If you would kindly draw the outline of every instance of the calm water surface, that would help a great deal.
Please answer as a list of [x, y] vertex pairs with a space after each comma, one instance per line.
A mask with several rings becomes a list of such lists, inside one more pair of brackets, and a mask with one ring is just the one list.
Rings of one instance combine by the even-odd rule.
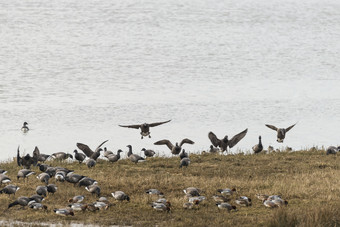
[[[168, 0], [80, 1], [6, 0], [0, 2], [0, 30], [1, 34], [0, 63], [0, 160], [6, 160], [16, 155], [16, 149], [19, 144], [23, 152], [32, 152], [37, 145], [42, 153], [73, 152], [76, 142], [82, 142], [94, 147], [108, 138], [107, 148], [114, 150], [121, 148], [126, 151], [126, 145], [131, 144], [137, 154], [143, 147], [154, 149], [162, 155], [170, 154], [166, 146], [154, 146], [153, 142], [165, 138], [175, 142], [187, 137], [195, 141], [195, 145], [184, 145], [190, 153], [206, 149], [211, 145], [206, 134], [211, 130], [221, 137], [226, 135], [232, 136], [248, 127], [248, 135], [231, 151], [248, 150], [257, 142], [258, 135], [262, 135], [264, 146], [272, 145], [278, 147], [288, 146], [297, 149], [314, 146], [339, 145], [340, 91], [340, 2], [336, 0], [241, 0], [220, 1], [216, 0]], [[140, 139], [139, 130], [122, 128], [116, 125], [163, 121], [173, 119], [170, 123], [151, 129], [151, 138]], [[299, 122], [288, 134], [284, 144], [277, 144], [275, 132], [265, 127], [265, 123], [286, 127], [296, 122]], [[28, 122], [31, 129], [26, 136], [19, 131], [24, 120]]]

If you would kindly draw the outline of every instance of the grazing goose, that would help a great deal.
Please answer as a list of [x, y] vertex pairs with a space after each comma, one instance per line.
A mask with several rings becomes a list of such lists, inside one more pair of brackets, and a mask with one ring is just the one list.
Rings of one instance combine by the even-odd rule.
[[161, 203], [166, 204], [167, 200], [164, 198], [159, 198], [159, 199], [153, 202], [154, 203]]
[[278, 128], [272, 125], [266, 124], [265, 124], [267, 127], [271, 129], [276, 131], [277, 133], [277, 142], [282, 143], [283, 143], [283, 142], [285, 138], [286, 133], [296, 125], [297, 124], [292, 125], [285, 129], [286, 128]]
[[156, 195], [163, 196], [164, 194], [160, 191], [157, 189], [149, 189], [145, 191], [147, 192], [146, 193], [150, 195]]
[[229, 189], [230, 188], [226, 188], [224, 189], [220, 189], [216, 190], [219, 192], [224, 196], [232, 196], [236, 191], [236, 189], [235, 188]]
[[38, 166], [40, 171], [43, 172], [45, 172], [46, 171], [49, 166], [50, 168], [50, 166], [46, 164], [42, 164], [38, 163], [37, 166]]
[[29, 202], [33, 200], [32, 198], [28, 198], [28, 197], [23, 196], [16, 199], [16, 200], [8, 205], [8, 209], [12, 207], [17, 205], [21, 205], [22, 207], [27, 206]]
[[109, 201], [107, 197], [101, 197], [96, 201], [102, 202], [109, 203]]
[[263, 205], [270, 208], [275, 208], [279, 206], [271, 200], [264, 200], [263, 203]]
[[99, 198], [100, 197], [101, 191], [101, 189], [98, 185], [94, 184], [86, 187], [84, 188], [92, 194], [96, 194]]
[[38, 148], [36, 146], [35, 149], [33, 152], [33, 157], [32, 157], [28, 154], [27, 153], [24, 157], [20, 157], [20, 152], [19, 147], [21, 146], [18, 146], [17, 153], [17, 162], [18, 166], [22, 166], [27, 169], [31, 169], [30, 168], [31, 165], [36, 166], [38, 161], [38, 158], [40, 153]]
[[222, 139], [218, 139], [216, 135], [212, 132], [210, 132], [209, 131], [208, 136], [213, 146], [214, 145], [216, 147], [220, 147], [221, 151], [227, 151], [228, 146], [230, 148], [231, 148], [237, 144], [240, 140], [244, 138], [247, 133], [247, 130], [249, 129], [245, 129], [245, 130], [239, 133], [234, 136], [229, 140], [227, 135]]
[[37, 194], [42, 196], [46, 197], [47, 193], [47, 187], [45, 186], [37, 186], [36, 191]]
[[106, 149], [108, 148], [104, 147], [104, 152], [103, 156], [106, 157], [113, 154], [113, 152]]
[[38, 175], [37, 178], [38, 179], [42, 182], [43, 182], [47, 185], [50, 178], [50, 175], [47, 173], [42, 173]]
[[72, 173], [71, 174], [67, 174], [65, 178], [66, 181], [70, 183], [76, 184], [77, 183], [82, 179], [86, 177], [86, 176], [76, 174]]
[[28, 182], [28, 177], [33, 174], [35, 174], [35, 172], [28, 169], [21, 169], [20, 171], [19, 169], [17, 176], [17, 180], [19, 180], [19, 178], [23, 178], [25, 180], [26, 177]]
[[40, 153], [38, 157], [38, 161], [43, 162], [44, 162], [51, 156], [47, 154], [42, 154]]
[[132, 147], [131, 145], [127, 145], [127, 146], [129, 149], [128, 154], [127, 152], [128, 158], [128, 159], [136, 164], [138, 163], [136, 162], [142, 162], [146, 160], [140, 156], [136, 154], [133, 154], [132, 151]]
[[96, 161], [93, 159], [91, 158], [87, 160], [86, 163], [87, 167], [90, 168], [94, 167], [96, 165]]
[[0, 174], [6, 174], [8, 172], [6, 170], [2, 169], [0, 169]]
[[79, 149], [83, 151], [86, 156], [95, 160], [97, 160], [97, 159], [100, 155], [100, 151], [102, 151], [102, 149], [100, 148], [103, 144], [107, 142], [109, 140], [106, 140], [100, 144], [95, 150], [96, 151], [92, 151], [89, 147], [89, 146], [86, 145], [81, 143], [77, 143], [76, 145]]
[[65, 180], [66, 175], [65, 172], [61, 171], [57, 171], [55, 175], [55, 180], [60, 182], [64, 182]]
[[151, 205], [155, 210], [160, 211], [165, 211], [170, 212], [171, 204], [168, 200], [166, 203], [167, 204], [159, 203], [154, 203]]
[[190, 163], [190, 159], [188, 158], [184, 158], [180, 160], [180, 164], [179, 168], [182, 168], [182, 166], [188, 167]]
[[133, 125], [119, 125], [120, 127], [124, 127], [138, 129], [140, 128], [141, 130], [141, 139], [143, 139], [143, 137], [149, 136], [147, 137], [151, 138], [150, 133], [150, 127], [154, 127], [162, 124], [170, 122], [172, 120], [168, 120], [168, 121], [152, 123], [148, 123]]
[[228, 211], [229, 213], [231, 210], [235, 210], [236, 212], [236, 206], [233, 206], [228, 203], [224, 203], [226, 202], [222, 203], [216, 203], [216, 206], [220, 209], [224, 209]]
[[329, 146], [326, 151], [326, 153], [327, 155], [332, 154], [336, 154], [340, 149], [340, 147], [330, 146]]
[[4, 194], [2, 193], [10, 195], [12, 194], [16, 195], [15, 194], [20, 188], [18, 186], [12, 185], [9, 185], [5, 186], [1, 191], [0, 189], [0, 194]]
[[65, 160], [69, 158], [73, 159], [73, 155], [69, 154], [70, 153], [60, 152], [56, 152], [58, 153], [54, 153], [50, 156], [57, 160]]
[[97, 184], [97, 181], [93, 179], [88, 177], [85, 177], [81, 179], [78, 183], [78, 185], [79, 187], [84, 186], [86, 187], [94, 184]]
[[72, 198], [68, 200], [68, 202], [73, 203], [79, 203], [83, 201], [85, 197], [84, 195], [79, 195], [75, 196]]
[[0, 175], [0, 185], [2, 185], [2, 184], [11, 182], [11, 180], [7, 175], [1, 174]]
[[85, 154], [81, 153], [80, 153], [75, 149], [74, 151], [75, 155], [75, 159], [78, 160], [79, 164], [83, 162], [85, 160], [86, 156]]
[[144, 151], [144, 155], [147, 157], [153, 157], [155, 155], [155, 151], [151, 150], [148, 149], [148, 150], [144, 148], [143, 147], [141, 151]]
[[94, 206], [96, 205], [89, 203], [91, 204], [87, 204], [87, 210], [93, 212], [95, 212], [99, 210], [99, 208], [97, 207]]
[[265, 194], [256, 194], [255, 196], [260, 200], [262, 201], [267, 200], [269, 196]]
[[125, 200], [130, 201], [130, 200], [129, 196], [122, 191], [116, 191], [112, 193], [111, 193], [113, 197], [117, 200], [121, 201]]
[[225, 197], [221, 195], [213, 195], [212, 198], [213, 198], [215, 202], [221, 202], [219, 203], [225, 202], [229, 202], [230, 200], [230, 198]]
[[198, 205], [197, 201], [196, 203], [188, 202], [186, 203], [184, 203], [183, 206], [184, 209], [193, 209], [195, 205]]
[[197, 188], [193, 187], [189, 187], [183, 190], [183, 191], [186, 195], [191, 196], [200, 196], [201, 190]]
[[220, 149], [218, 148], [216, 148], [212, 145], [210, 145], [210, 149], [209, 152], [211, 153], [215, 153], [220, 151]]
[[117, 162], [120, 158], [120, 153], [123, 152], [120, 148], [119, 151], [118, 149], [116, 156], [115, 154], [111, 154], [105, 157], [111, 162]]
[[28, 197], [32, 200], [33, 200], [38, 203], [41, 203], [44, 199], [41, 195], [35, 194], [33, 195], [30, 197]]
[[187, 138], [186, 138], [182, 140], [180, 144], [179, 144], [176, 142], [174, 146], [169, 140], [166, 140], [166, 139], [155, 142], [154, 145], [167, 145], [167, 146], [171, 151], [172, 154], [177, 155], [180, 153], [182, 148], [181, 148], [183, 144], [187, 143], [189, 144], [193, 144], [195, 143], [191, 140]]
[[98, 201], [97, 201], [92, 204], [100, 210], [107, 210], [111, 205], [112, 207], [112, 204], [104, 202]]
[[269, 200], [271, 201], [279, 207], [285, 206], [288, 205], [288, 201], [284, 200], [280, 198], [275, 198], [277, 199]]
[[24, 122], [22, 128], [21, 126], [21, 130], [23, 133], [27, 133], [29, 130], [28, 125], [27, 127], [28, 123], [26, 122]]
[[182, 151], [179, 156], [180, 158], [181, 159], [190, 157], [187, 155], [189, 154], [185, 152], [185, 149], [182, 149]]
[[38, 210], [43, 209], [43, 210], [47, 210], [47, 206], [40, 203], [38, 203], [34, 201], [30, 201], [28, 204], [28, 207], [32, 209]]
[[74, 213], [72, 208], [63, 208], [59, 209], [55, 209], [53, 210], [57, 215], [64, 216], [70, 216], [68, 215], [74, 216]]
[[45, 172], [46, 173], [51, 177], [55, 176], [55, 175], [57, 171], [56, 167], [48, 167]]
[[75, 211], [85, 211], [87, 208], [87, 204], [77, 203], [72, 203], [74, 204], [69, 204], [68, 207], [69, 207]]
[[259, 143], [253, 146], [252, 148], [255, 154], [256, 154], [262, 151], [263, 150], [263, 146], [261, 140], [261, 136], [259, 136]]
[[192, 197], [189, 197], [188, 200], [189, 202], [198, 204], [205, 200], [207, 198], [204, 196], [196, 196]]
[[51, 184], [47, 185], [47, 192], [50, 193], [54, 194], [57, 190], [59, 188], [54, 184]]
[[252, 203], [251, 199], [245, 196], [242, 196], [240, 197], [235, 200], [236, 204], [240, 205], [241, 206], [251, 206], [252, 204]]

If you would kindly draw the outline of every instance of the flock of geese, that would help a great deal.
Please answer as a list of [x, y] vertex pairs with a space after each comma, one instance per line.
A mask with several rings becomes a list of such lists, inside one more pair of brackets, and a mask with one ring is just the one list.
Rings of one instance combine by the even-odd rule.
[[[121, 149], [114, 153], [106, 148], [100, 148], [109, 140], [105, 140], [93, 150], [88, 145], [81, 143], [76, 144], [77, 148], [83, 151], [74, 150], [74, 155], [64, 152], [60, 152], [49, 155], [40, 153], [39, 149], [35, 147], [33, 155], [27, 154], [24, 157], [20, 156], [20, 147], [18, 147], [17, 154], [17, 164], [25, 169], [18, 170], [17, 181], [21, 178], [24, 180], [36, 173], [31, 170], [31, 166], [38, 166], [41, 172], [36, 178], [44, 184], [36, 188], [35, 194], [29, 197], [21, 196], [8, 205], [8, 209], [17, 205], [34, 209], [47, 209], [47, 206], [41, 203], [49, 193], [55, 194], [59, 188], [54, 184], [48, 182], [54, 177], [55, 182], [66, 182], [83, 187], [89, 192], [97, 196], [99, 199], [91, 203], [82, 203], [85, 197], [82, 195], [76, 195], [68, 201], [69, 205], [65, 208], [57, 208], [53, 210], [57, 215], [68, 216], [74, 216], [74, 211], [84, 210], [94, 211], [103, 209], [107, 209], [112, 205], [106, 197], [101, 197], [101, 188], [96, 180], [73, 172], [73, 171], [63, 167], [53, 167], [43, 163], [45, 161], [50, 158], [62, 160], [75, 158], [80, 163], [85, 162], [88, 168], [94, 167], [103, 150], [103, 156], [111, 162], [117, 162], [120, 158]], [[212, 196], [218, 208], [230, 211], [238, 210], [229, 202], [233, 201], [239, 206], [252, 206], [252, 200], [245, 196], [239, 196], [235, 188], [226, 188], [224, 189], [217, 189], [218, 194]], [[208, 137], [211, 141], [210, 152], [225, 151], [235, 146], [238, 142], [244, 138], [247, 133], [248, 129], [246, 129], [229, 139], [227, 135], [222, 138], [218, 138], [213, 132], [208, 132]], [[166, 139], [155, 142], [154, 145], [166, 145], [173, 155], [179, 155], [180, 159], [180, 167], [189, 166], [190, 162], [189, 156], [182, 147], [185, 144], [195, 144], [192, 140], [185, 138], [180, 142], [173, 143]], [[193, 209], [206, 200], [200, 189], [194, 187], [190, 187], [183, 190], [184, 194], [188, 201], [183, 204], [183, 208], [188, 209]], [[150, 206], [156, 210], [165, 211], [171, 211], [171, 203], [165, 199], [165, 195], [157, 189], [149, 189], [145, 193], [158, 197]], [[269, 195], [259, 194], [255, 196], [261, 200], [264, 206], [273, 208], [287, 205], [288, 202], [277, 195]], [[170, 122], [171, 120], [162, 122], [137, 124], [135, 125], [118, 125], [129, 128], [140, 129], [141, 138], [146, 137], [151, 138], [150, 132], [150, 128]], [[272, 125], [266, 125], [267, 127], [277, 132], [277, 142], [282, 143], [288, 131], [292, 129], [296, 124], [292, 125], [287, 128], [278, 128]], [[127, 145], [128, 149], [127, 157], [131, 161], [136, 163], [145, 161], [145, 158], [133, 153], [131, 145]], [[114, 199], [121, 201], [130, 201], [130, 197], [122, 191], [116, 191], [111, 193]], [[4, 187], [0, 192], [10, 195], [16, 193], [20, 187], [11, 184]], [[11, 179], [5, 175], [7, 171], [0, 169], [0, 184], [7, 184], [11, 182]], [[261, 142], [261, 136], [259, 136], [259, 143], [252, 147], [254, 153], [259, 153], [263, 150], [263, 146]], [[145, 157], [153, 157], [156, 152], [142, 148]], [[28, 123], [25, 121], [21, 129], [25, 133], [29, 133]], [[336, 148], [338, 152], [340, 147]]]

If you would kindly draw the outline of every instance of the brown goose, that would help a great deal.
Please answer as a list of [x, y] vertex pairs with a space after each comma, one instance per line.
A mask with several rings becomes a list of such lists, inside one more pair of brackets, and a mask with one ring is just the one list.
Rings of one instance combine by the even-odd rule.
[[265, 125], [269, 128], [276, 131], [277, 133], [277, 142], [282, 143], [285, 138], [286, 133], [296, 125], [296, 123], [293, 125], [292, 125], [285, 129], [286, 128], [278, 128], [272, 125], [266, 124]]
[[244, 138], [247, 133], [247, 130], [249, 129], [245, 129], [245, 130], [239, 133], [234, 136], [229, 140], [227, 135], [222, 139], [218, 139], [216, 135], [212, 132], [209, 132], [208, 136], [212, 144], [216, 147], [220, 147], [221, 151], [227, 151], [228, 146], [230, 148], [231, 148], [237, 144], [240, 140]]
[[168, 121], [152, 123], [148, 123], [132, 125], [118, 125], [121, 127], [133, 128], [138, 129], [140, 128], [141, 130], [141, 140], [144, 137], [149, 136], [147, 137], [151, 138], [150, 133], [150, 127], [153, 127], [170, 122], [172, 120], [168, 120]]
[[100, 148], [103, 144], [107, 142], [109, 140], [106, 140], [100, 144], [95, 150], [96, 151], [92, 151], [87, 145], [81, 143], [77, 143], [76, 146], [86, 154], [86, 156], [95, 160], [97, 160], [97, 159], [100, 155], [100, 151], [102, 151], [102, 149]]
[[182, 140], [180, 144], [179, 144], [176, 142], [174, 146], [169, 140], [166, 140], [166, 139], [155, 142], [154, 145], [167, 145], [169, 149], [170, 149], [172, 154], [177, 155], [180, 153], [182, 148], [181, 148], [183, 144], [187, 143], [189, 144], [193, 144], [195, 143], [191, 140], [187, 138], [186, 138]]
[[263, 150], [263, 146], [261, 140], [261, 136], [259, 136], [259, 143], [253, 146], [252, 148], [255, 154], [256, 154], [262, 151]]
[[33, 157], [32, 157], [28, 154], [27, 153], [24, 157], [20, 157], [20, 152], [19, 147], [18, 145], [17, 154], [17, 162], [18, 166], [22, 166], [26, 168], [26, 169], [30, 169], [31, 164], [32, 165], [36, 166], [38, 162], [38, 158], [40, 154], [39, 150], [36, 146], [35, 149], [33, 152]]

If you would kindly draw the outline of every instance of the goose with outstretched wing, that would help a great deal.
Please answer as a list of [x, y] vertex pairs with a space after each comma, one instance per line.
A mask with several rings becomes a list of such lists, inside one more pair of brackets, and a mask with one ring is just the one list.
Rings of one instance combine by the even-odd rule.
[[208, 136], [212, 144], [216, 147], [220, 147], [220, 148], [222, 152], [227, 150], [228, 147], [231, 148], [237, 144], [240, 140], [244, 138], [247, 133], [247, 130], [249, 129], [245, 129], [245, 130], [239, 133], [234, 136], [229, 140], [227, 135], [222, 139], [218, 139], [216, 135], [212, 132], [210, 132], [209, 131]]
[[96, 151], [92, 151], [89, 147], [90, 146], [80, 143], [78, 143], [76, 144], [79, 149], [83, 151], [86, 156], [95, 160], [97, 160], [97, 159], [100, 155], [100, 151], [102, 151], [102, 148], [100, 148], [103, 144], [107, 142], [109, 140], [106, 140], [100, 144], [95, 150]]
[[265, 125], [269, 128], [277, 132], [277, 142], [282, 143], [283, 143], [283, 142], [285, 138], [286, 133], [296, 125], [296, 122], [295, 124], [290, 126], [287, 128], [278, 128], [272, 125], [266, 124]]
[[136, 129], [140, 129], [141, 131], [141, 140], [144, 137], [149, 136], [147, 137], [151, 138], [150, 133], [150, 127], [153, 127], [170, 122], [172, 120], [167, 120], [169, 121], [159, 122], [151, 123], [147, 123], [132, 125], [118, 125], [121, 127], [132, 128]]
[[167, 145], [167, 146], [171, 151], [172, 154], [177, 155], [180, 153], [182, 148], [181, 148], [183, 144], [187, 143], [189, 144], [193, 144], [195, 143], [191, 140], [187, 138], [183, 139], [180, 143], [179, 145], [176, 141], [175, 145], [173, 145], [170, 141], [166, 139], [155, 142], [154, 145]]

